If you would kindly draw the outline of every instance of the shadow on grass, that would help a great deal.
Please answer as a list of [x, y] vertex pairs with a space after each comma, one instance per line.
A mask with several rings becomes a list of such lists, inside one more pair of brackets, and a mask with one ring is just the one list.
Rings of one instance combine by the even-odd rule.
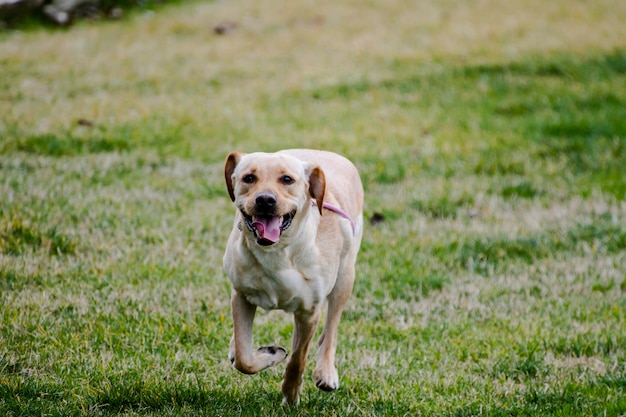
[[362, 416], [367, 409], [372, 415], [412, 415], [435, 412], [439, 415], [458, 416], [488, 415], [493, 416], [511, 416], [608, 415], [620, 415], [626, 410], [625, 381], [623, 374], [610, 375], [585, 383], [567, 383], [561, 386], [548, 387], [492, 397], [491, 401], [486, 403], [474, 402], [465, 405], [453, 404], [443, 410], [440, 404], [423, 403], [420, 410], [411, 408], [396, 398], [381, 399], [371, 398], [367, 388], [356, 386], [354, 391], [331, 394], [305, 391], [300, 406], [292, 409], [280, 406], [281, 394], [273, 389], [255, 388], [243, 392], [234, 384], [218, 388], [205, 388], [200, 385], [173, 383], [158, 381], [151, 383], [140, 381], [133, 377], [119, 376], [107, 389], [88, 388], [85, 396], [76, 395], [79, 389], [65, 386], [61, 383], [46, 383], [33, 377], [15, 378], [4, 373], [0, 377], [0, 411], [7, 415], [37, 415], [68, 416], [97, 415], [108, 416], [124, 414], [140, 415], [199, 416], [244, 416], [275, 415], [296, 416], [323, 415]]
[[0, 384], [0, 410], [9, 415], [53, 415], [76, 416], [88, 414], [109, 415], [117, 415], [125, 413], [143, 413], [166, 412], [173, 415], [257, 415], [258, 411], [280, 403], [279, 393], [259, 392], [254, 395], [229, 392], [227, 389], [207, 389], [197, 386], [164, 383], [158, 381], [151, 383], [123, 376], [101, 387], [87, 387], [88, 394], [83, 396], [75, 392], [80, 388], [65, 387], [61, 384], [47, 383], [31, 377], [15, 381], [7, 380]]
[[241, 416], [278, 415], [292, 416], [325, 415], [360, 416], [363, 408], [373, 410], [375, 415], [410, 415], [410, 409], [407, 405], [393, 400], [371, 399], [363, 389], [362, 396], [355, 397], [351, 391], [349, 396], [341, 390], [331, 394], [305, 389], [299, 406], [295, 408], [281, 406], [282, 394], [273, 388], [249, 388], [245, 392], [233, 382], [224, 382], [224, 388], [203, 387], [201, 383], [190, 384], [162, 381], [145, 381], [135, 373], [110, 377], [98, 387], [68, 387], [61, 383], [44, 382], [34, 377], [16, 377], [15, 372], [8, 378], [0, 372], [0, 412], [4, 415], [32, 415], [73, 416], [94, 415], [110, 416], [124, 414], [138, 415], [199, 416]]

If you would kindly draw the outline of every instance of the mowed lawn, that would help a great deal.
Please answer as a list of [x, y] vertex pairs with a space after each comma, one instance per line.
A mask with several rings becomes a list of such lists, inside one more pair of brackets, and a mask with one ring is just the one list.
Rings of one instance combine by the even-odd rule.
[[[131, 14], [119, 21], [84, 22], [66, 30], [38, 29], [0, 33], [0, 416], [416, 416], [625, 416], [626, 408], [626, 2], [613, 0], [496, 1], [234, 1], [186, 2]], [[284, 364], [250, 377], [230, 367], [226, 352], [232, 329], [229, 301], [230, 286], [220, 264], [234, 212], [223, 183], [223, 162], [229, 151], [272, 151], [293, 146], [337, 151], [352, 159], [360, 170], [366, 193], [366, 226], [354, 293], [342, 319], [337, 361], [342, 387], [332, 394], [317, 391], [311, 379], [316, 352], [311, 352], [299, 408], [281, 408], [280, 382]], [[292, 318], [279, 311], [257, 314], [255, 343], [291, 346]]]

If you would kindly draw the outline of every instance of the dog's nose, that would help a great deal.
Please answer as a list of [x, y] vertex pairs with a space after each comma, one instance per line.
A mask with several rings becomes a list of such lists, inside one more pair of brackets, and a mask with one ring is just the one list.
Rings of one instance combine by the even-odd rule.
[[274, 195], [270, 193], [262, 193], [257, 196], [255, 202], [258, 210], [270, 211], [275, 209], [277, 201]]

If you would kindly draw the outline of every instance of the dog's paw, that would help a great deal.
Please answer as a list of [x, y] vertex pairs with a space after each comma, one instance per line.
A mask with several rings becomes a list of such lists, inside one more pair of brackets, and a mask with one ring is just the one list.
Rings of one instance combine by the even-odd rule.
[[265, 369], [276, 365], [283, 361], [287, 357], [287, 353], [284, 348], [277, 346], [260, 347], [252, 356], [247, 356], [237, 357], [234, 351], [229, 351], [229, 355], [228, 355], [231, 365], [244, 374], [255, 374]]
[[335, 390], [339, 387], [339, 379], [337, 371], [333, 366], [331, 369], [323, 369], [319, 368], [315, 370], [314, 375], [314, 379], [316, 387], [323, 391], [327, 391], [327, 392]]
[[295, 407], [299, 405], [300, 400], [300, 396], [302, 385], [301, 383], [295, 382], [287, 383], [284, 379], [282, 385], [283, 398], [282, 405], [285, 406]]
[[258, 349], [256, 353], [257, 358], [261, 359], [267, 362], [267, 367], [274, 366], [286, 359], [287, 355], [287, 351], [283, 348], [279, 346], [265, 346]]
[[285, 396], [282, 401], [282, 406], [287, 407], [296, 407], [298, 406], [300, 401], [299, 396], [300, 395], [296, 395], [295, 399], [291, 398], [292, 399], [289, 399]]

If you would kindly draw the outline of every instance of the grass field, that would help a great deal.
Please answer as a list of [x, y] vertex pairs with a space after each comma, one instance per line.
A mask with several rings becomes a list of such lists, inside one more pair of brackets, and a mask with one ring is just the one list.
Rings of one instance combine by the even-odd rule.
[[[69, 30], [0, 32], [0, 416], [254, 416], [258, 415], [313, 416], [626, 416], [626, 2], [605, 0], [504, 1], [266, 1], [192, 2], [134, 14], [119, 22], [81, 23]], [[333, 394], [319, 392], [312, 382], [313, 352], [299, 409], [280, 408], [282, 365], [252, 377], [231, 369], [226, 353], [231, 331], [228, 282], [220, 263], [234, 212], [223, 183], [223, 162], [229, 150], [276, 150], [289, 147], [311, 147], [337, 151], [351, 158], [361, 171], [366, 193], [366, 217], [382, 220], [366, 226], [355, 291], [341, 322], [338, 364], [342, 386]], [[256, 343], [290, 345], [292, 319], [281, 312], [259, 313], [255, 330]], [[232, 31], [218, 36], [212, 29], [223, 22], [232, 22]]]

